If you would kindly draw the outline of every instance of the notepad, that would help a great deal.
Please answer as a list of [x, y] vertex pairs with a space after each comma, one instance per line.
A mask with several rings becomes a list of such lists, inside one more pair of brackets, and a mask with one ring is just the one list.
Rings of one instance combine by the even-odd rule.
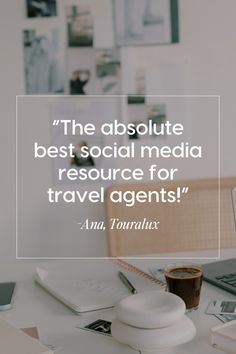
[[14, 327], [2, 319], [0, 319], [0, 352], [4, 354], [42, 354], [50, 354], [54, 353], [41, 344], [38, 340], [31, 337], [25, 333], [21, 330]]
[[137, 268], [122, 261], [117, 264], [109, 260], [105, 261], [96, 261], [95, 263], [91, 261], [85, 264], [81, 261], [78, 266], [63, 267], [51, 269], [37, 268], [36, 272], [35, 279], [40, 285], [75, 312], [79, 313], [108, 308], [112, 307], [123, 298], [131, 294], [130, 292], [122, 282], [118, 276], [118, 271], [123, 267], [123, 272], [134, 286], [138, 292], [142, 292], [152, 290], [163, 289], [163, 284], [148, 274]]

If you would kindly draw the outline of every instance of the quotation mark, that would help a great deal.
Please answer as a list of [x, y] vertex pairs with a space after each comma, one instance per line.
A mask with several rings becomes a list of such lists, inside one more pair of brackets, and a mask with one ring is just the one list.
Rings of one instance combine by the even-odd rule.
[[181, 195], [183, 194], [187, 194], [189, 190], [189, 187], [181, 187], [183, 188], [178, 187], [177, 190], [177, 203], [180, 203], [181, 201]]
[[59, 120], [53, 120], [53, 126], [57, 126], [61, 123], [60, 122]]
[[189, 187], [183, 187], [182, 190], [182, 194], [187, 194], [189, 189]]

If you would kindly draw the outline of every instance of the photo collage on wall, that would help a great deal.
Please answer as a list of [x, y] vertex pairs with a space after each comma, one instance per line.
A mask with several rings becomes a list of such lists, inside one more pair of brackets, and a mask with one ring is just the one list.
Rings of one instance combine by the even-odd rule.
[[[178, 0], [101, 0], [97, 1], [91, 0], [72, 0], [68, 1], [60, 0], [25, 0], [25, 22], [23, 30], [23, 43], [25, 88], [26, 94], [35, 95], [53, 94], [80, 95], [117, 95], [122, 94], [127, 95], [125, 121], [137, 124], [141, 122], [146, 124], [150, 121], [154, 124], [159, 125], [167, 120], [167, 109], [165, 102], [150, 103], [146, 102], [146, 68], [137, 68], [134, 72], [134, 89], [127, 91], [122, 84], [122, 77], [127, 74], [123, 73], [122, 59], [122, 50], [128, 47], [144, 46], [152, 46], [179, 42], [178, 17]], [[136, 134], [129, 139], [142, 139]]]
[[[125, 94], [121, 89], [122, 68], [121, 57], [122, 47], [133, 47], [143, 45], [157, 45], [178, 42], [179, 38], [178, 31], [178, 0], [100, 0], [98, 5], [94, 0], [76, 0], [69, 2], [62, 0], [25, 0], [25, 10], [26, 20], [23, 35], [25, 84], [26, 94], [69, 94], [73, 95], [96, 94]], [[139, 83], [142, 87], [142, 73]]]
[[67, 57], [69, 84], [69, 94], [73, 95], [96, 94], [120, 94], [120, 87], [119, 83], [120, 79], [120, 52], [119, 48], [101, 48], [95, 47], [95, 22], [92, 7], [86, 4], [87, 5], [72, 5], [66, 7], [67, 35], [67, 41], [68, 53]]

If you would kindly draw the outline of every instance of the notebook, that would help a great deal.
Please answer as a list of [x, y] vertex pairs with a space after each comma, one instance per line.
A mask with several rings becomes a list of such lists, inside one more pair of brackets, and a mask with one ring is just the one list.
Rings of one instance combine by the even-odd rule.
[[127, 296], [132, 295], [127, 288], [121, 281], [118, 275], [118, 271], [122, 268], [122, 271], [137, 290], [139, 292], [161, 289], [164, 289], [164, 283], [138, 268], [122, 260], [117, 260], [115, 263], [110, 260], [101, 260], [95, 262], [90, 260], [88, 262], [82, 261], [76, 266], [66, 266], [58, 268], [49, 269], [41, 268], [36, 268], [35, 280], [45, 289], [55, 297], [74, 311], [80, 313], [102, 309], [113, 307], [118, 301]]
[[41, 344], [38, 340], [31, 337], [27, 334], [23, 332], [23, 331], [12, 326], [2, 319], [0, 319], [0, 352], [4, 354], [42, 354], [50, 354], [54, 353]]

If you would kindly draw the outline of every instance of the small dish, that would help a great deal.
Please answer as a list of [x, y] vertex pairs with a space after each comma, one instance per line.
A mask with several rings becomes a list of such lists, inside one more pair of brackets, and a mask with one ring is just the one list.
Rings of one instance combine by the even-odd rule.
[[147, 352], [155, 352], [167, 348], [172, 348], [190, 341], [195, 337], [196, 333], [196, 329], [193, 323], [187, 316], [183, 316], [182, 319], [177, 322], [173, 325], [167, 327], [156, 329], [142, 329], [133, 327], [123, 323], [118, 320], [113, 320], [111, 327], [111, 332], [114, 339], [121, 343], [126, 344], [137, 350]]

